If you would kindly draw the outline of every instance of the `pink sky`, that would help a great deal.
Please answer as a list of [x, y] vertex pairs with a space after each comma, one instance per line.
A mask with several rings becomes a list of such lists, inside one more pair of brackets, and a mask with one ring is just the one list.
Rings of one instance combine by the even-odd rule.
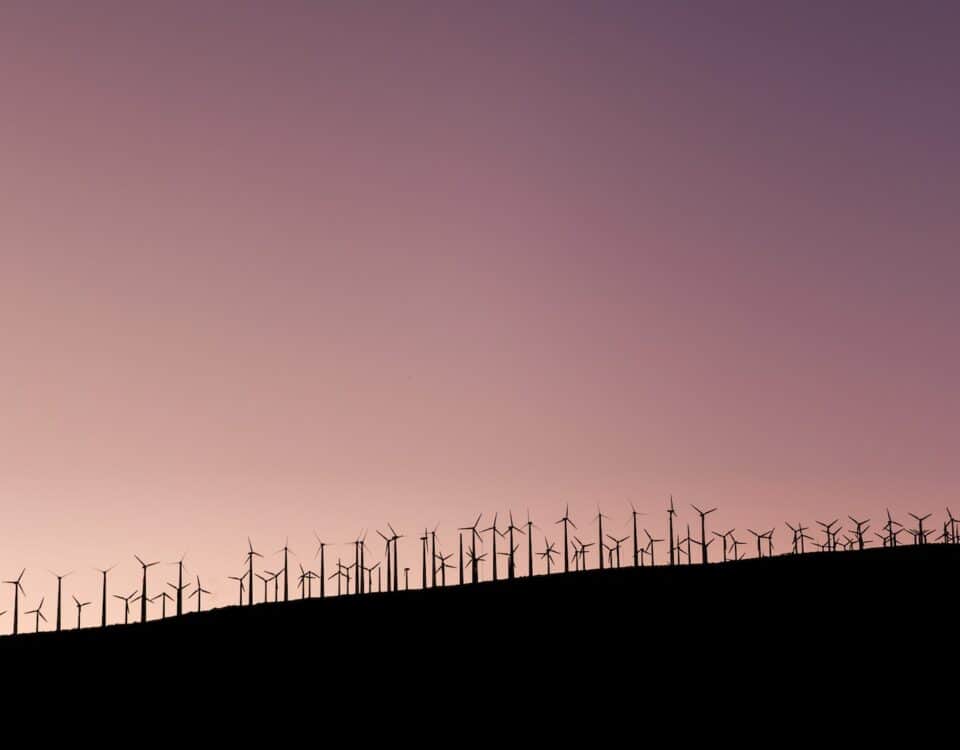
[[[767, 527], [791, 519], [933, 511], [956, 503], [960, 360], [957, 349], [960, 177], [956, 10], [936, 3], [805, 4], [791, 12], [762, 3], [520, 3], [465, 4], [163, 3], [11, 3], [0, 9], [0, 352], [0, 578], [27, 568], [25, 610], [56, 589], [47, 569], [76, 570], [65, 591], [96, 598], [95, 567], [121, 562], [111, 586], [116, 593], [140, 584], [133, 555], [172, 561], [183, 551], [222, 605], [233, 601], [248, 533], [264, 552], [290, 544], [312, 561], [312, 529], [336, 543], [389, 522], [409, 535], [438, 522], [446, 551], [477, 512], [531, 514], [554, 540], [564, 503], [583, 527], [599, 505], [625, 530], [632, 499], [662, 536], [666, 498], [719, 507], [714, 527]], [[419, 543], [405, 539], [401, 562], [419, 572]]]

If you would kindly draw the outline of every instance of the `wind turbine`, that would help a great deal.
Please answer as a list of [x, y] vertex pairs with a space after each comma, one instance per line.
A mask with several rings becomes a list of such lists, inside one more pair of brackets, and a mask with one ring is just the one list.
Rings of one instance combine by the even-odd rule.
[[473, 574], [472, 579], [474, 584], [479, 582], [479, 563], [483, 561], [487, 556], [486, 552], [477, 556], [475, 548], [472, 545], [467, 552], [468, 560], [472, 568]]
[[325, 549], [326, 543], [322, 541], [316, 531], [314, 531], [314, 535], [318, 544], [317, 550], [315, 553], [315, 560], [319, 554], [320, 562], [320, 584], [321, 588], [320, 593], [321, 598], [325, 598], [325, 582], [326, 578], [325, 573]]
[[674, 540], [673, 518], [676, 513], [673, 498], [671, 493], [670, 498], [670, 506], [668, 509], [668, 530], [670, 545], [670, 551], [669, 560], [672, 567], [675, 563]]
[[41, 598], [41, 601], [37, 608], [33, 610], [29, 610], [25, 611], [25, 615], [34, 614], [36, 615], [36, 628], [35, 632], [39, 633], [39, 624], [41, 619], [45, 622], [47, 622], [46, 617], [42, 613], [42, 609], [44, 602], [44, 598]]
[[639, 564], [639, 555], [640, 549], [638, 543], [638, 530], [637, 517], [640, 515], [647, 515], [644, 513], [638, 512], [631, 501], [632, 517], [633, 556], [633, 564], [636, 568]]
[[[272, 581], [274, 584], [274, 601], [275, 603], [279, 602], [279, 578], [282, 571], [273, 572], [269, 571], [264, 571], [267, 577], [267, 581]], [[268, 601], [266, 594], [266, 585], [265, 588], [265, 601]]]
[[101, 627], [106, 627], [107, 621], [107, 574], [117, 565], [115, 564], [105, 569], [95, 569], [102, 574], [102, 600], [101, 623]]
[[60, 632], [61, 628], [61, 601], [62, 579], [72, 574], [73, 571], [61, 575], [56, 573], [53, 571], [47, 571], [57, 578], [57, 601], [55, 627], [56, 632]]
[[[587, 570], [587, 551], [588, 547], [592, 546], [596, 543], [585, 543], [576, 536], [574, 536], [575, 543], [579, 546], [579, 552], [581, 564], [581, 569], [585, 571]], [[602, 558], [603, 553], [602, 549], [598, 549], [598, 555]]]
[[457, 530], [462, 531], [467, 531], [471, 532], [471, 539], [468, 554], [472, 567], [472, 583], [478, 583], [479, 577], [479, 571], [478, 564], [481, 558], [477, 558], [475, 544], [478, 537], [482, 544], [482, 537], [477, 528], [483, 515], [481, 513], [472, 526], [464, 527]]
[[387, 563], [387, 574], [388, 590], [390, 589], [391, 583], [391, 571], [392, 567], [391, 550], [391, 538], [378, 529], [376, 529], [376, 533], [385, 541], [385, 555]]
[[598, 525], [598, 547], [599, 569], [604, 570], [603, 551], [604, 547], [602, 525], [602, 520], [607, 517], [601, 512], [598, 505], [598, 514], [596, 518]]
[[558, 554], [553, 543], [550, 543], [545, 537], [545, 547], [544, 552], [537, 554], [542, 559], [546, 559], [547, 571], [547, 575], [551, 574], [552, 560], [553, 556]]
[[162, 602], [162, 619], [166, 619], [166, 607], [167, 601], [173, 601], [173, 597], [168, 594], [165, 590], [162, 590], [160, 594], [155, 595], [151, 600], [152, 601], [158, 598], [160, 598]]
[[[342, 595], [341, 585], [342, 579], [346, 576], [343, 572], [343, 566], [340, 558], [338, 558], [337, 563], [337, 569], [329, 578], [337, 577], [337, 593], [338, 597]], [[349, 591], [349, 580], [348, 582], [348, 593]]]
[[15, 593], [14, 601], [13, 622], [13, 635], [18, 635], [18, 612], [19, 594], [22, 593], [26, 595], [21, 582], [26, 569], [23, 569], [17, 578], [13, 580], [4, 581], [4, 583], [13, 585]]
[[[887, 522], [883, 527], [888, 533], [888, 542], [890, 547], [896, 547], [898, 542], [896, 535], [902, 532], [903, 528], [901, 524], [893, 519], [889, 509], [886, 509], [887, 517]], [[895, 526], [900, 527], [899, 529], [894, 529]]]
[[76, 605], [77, 609], [77, 627], [78, 631], [81, 627], [81, 619], [82, 611], [83, 607], [88, 606], [91, 602], [80, 602], [75, 595], [72, 597]]
[[[248, 536], [248, 551], [247, 555], [248, 567], [248, 576], [251, 584], [248, 588], [248, 606], [253, 606], [253, 589], [252, 582], [254, 577], [253, 562], [253, 557], [263, 557], [262, 555], [254, 550], [250, 539]], [[201, 597], [198, 595], [198, 612], [199, 610], [199, 602]]]
[[948, 543], [955, 544], [958, 542], [957, 528], [956, 527], [959, 519], [953, 518], [950, 508], [946, 508], [948, 519], [947, 523], [950, 529], [949, 536], [947, 540]]
[[[283, 572], [284, 582], [284, 602], [288, 601], [288, 554], [291, 550], [289, 548], [289, 539], [287, 538], [284, 545], [281, 549], [277, 550], [275, 554], [279, 554], [281, 550], [284, 554]], [[265, 589], [265, 602], [266, 600], [266, 587]]]
[[527, 513], [528, 517], [526, 523], [527, 527], [528, 547], [528, 577], [533, 577], [534, 573], [533, 568], [533, 559], [534, 555], [533, 546], [532, 531], [535, 526], [531, 520], [529, 507]]
[[736, 539], [731, 531], [730, 538], [730, 544], [733, 549], [733, 557], [734, 561], [741, 559], [743, 558], [738, 553], [738, 551], [740, 546], [746, 545], [746, 542], [741, 542]]
[[923, 516], [918, 516], [912, 513], [907, 513], [918, 522], [918, 533], [915, 538], [916, 539], [915, 544], [926, 544], [926, 535], [923, 528], [923, 522], [929, 518], [931, 514], [927, 514]]
[[728, 549], [727, 540], [728, 535], [732, 532], [723, 532], [723, 533], [715, 531], [711, 533], [716, 537], [722, 540], [723, 544], [722, 550], [723, 558], [723, 562], [727, 562], [727, 547]]
[[847, 517], [856, 524], [855, 535], [859, 551], [863, 551], [865, 546], [864, 535], [865, 531], [869, 530], [869, 519], [862, 521], [856, 519], [851, 516]]
[[176, 614], [178, 617], [182, 615], [183, 611], [182, 603], [183, 605], [182, 596], [183, 592], [189, 585], [189, 584], [185, 587], [183, 583], [184, 562], [185, 554], [181, 556], [179, 561], [170, 564], [178, 566], [178, 581], [176, 585], [171, 584], [167, 584], [176, 590]]
[[515, 559], [514, 532], [524, 534], [523, 530], [519, 527], [515, 526], [512, 516], [512, 510], [509, 513], [509, 523], [507, 530], [509, 537], [509, 543], [510, 549], [508, 559], [508, 579], [515, 579]]
[[[423, 536], [419, 538], [421, 542], [422, 562], [422, 575], [421, 579], [422, 583], [422, 589], [427, 589], [427, 556], [429, 535], [425, 527]], [[461, 535], [460, 577], [460, 583], [463, 584], [463, 579], [462, 534]]]
[[491, 560], [492, 566], [492, 580], [497, 582], [498, 578], [497, 545], [497, 536], [504, 536], [504, 533], [499, 531], [497, 528], [497, 514], [496, 512], [491, 526], [483, 530], [484, 533], [488, 531], [492, 531], [492, 556]]
[[449, 553], [445, 555], [438, 553], [438, 559], [440, 563], [441, 579], [441, 587], [446, 587], [445, 574], [446, 569], [452, 569], [453, 565], [446, 562], [452, 557], [453, 553]]
[[760, 538], [766, 539], [768, 543], [768, 557], [773, 557], [773, 550], [774, 546], [773, 541], [773, 536], [775, 532], [775, 527], [767, 531], [762, 534]]
[[611, 556], [615, 555], [616, 563], [616, 568], [621, 568], [620, 555], [620, 546], [629, 539], [629, 537], [617, 538], [612, 535], [608, 534], [608, 538], [613, 542], [614, 546], [611, 550]]
[[239, 585], [239, 591], [238, 606], [243, 606], [243, 595], [245, 588], [246, 572], [242, 576], [228, 576], [228, 579], [238, 581]]
[[840, 528], [833, 532], [832, 527], [838, 523], [838, 518], [828, 523], [822, 522], [818, 520], [816, 523], [821, 526], [826, 537], [826, 542], [825, 549], [828, 551], [835, 551], [836, 543], [836, 535], [839, 534]]
[[695, 511], [700, 515], [701, 525], [701, 564], [708, 564], [708, 547], [709, 543], [707, 540], [705, 528], [705, 517], [718, 509], [715, 507], [705, 511], [702, 510], [696, 506], [691, 504]]
[[194, 591], [190, 594], [188, 598], [197, 597], [197, 613], [201, 612], [202, 608], [202, 594], [212, 594], [212, 592], [202, 588], [199, 576], [197, 576], [196, 587]]
[[436, 531], [439, 525], [439, 521], [430, 533], [431, 539], [431, 556], [432, 560], [431, 569], [431, 586], [436, 588], [436, 562], [437, 558], [436, 545]]
[[159, 561], [148, 563], [146, 563], [136, 555], [134, 555], [137, 560], [142, 566], [142, 587], [140, 595], [141, 607], [141, 622], [146, 622], [147, 618], [147, 569], [159, 563]]
[[131, 594], [127, 596], [117, 595], [113, 595], [114, 597], [123, 601], [125, 606], [124, 625], [129, 624], [129, 618], [130, 602], [137, 596], [137, 592], [135, 589]]
[[564, 572], [569, 573], [569, 551], [568, 530], [568, 526], [572, 526], [575, 530], [577, 528], [570, 518], [569, 515], [569, 504], [566, 507], [564, 516], [554, 524], [563, 524], [564, 530]]
[[[399, 587], [398, 540], [404, 537], [404, 535], [400, 535], [392, 526], [388, 521], [388, 527], [392, 534], [393, 558], [393, 579], [392, 590], [397, 591]], [[432, 533], [433, 539], [435, 544], [436, 526]], [[388, 562], [388, 589], [390, 589], [389, 578], [389, 559]]]
[[648, 530], [644, 528], [643, 530], [648, 539], [648, 553], [650, 556], [651, 562], [651, 566], [655, 566], [655, 543], [665, 541], [662, 539], [653, 538], [650, 534]]

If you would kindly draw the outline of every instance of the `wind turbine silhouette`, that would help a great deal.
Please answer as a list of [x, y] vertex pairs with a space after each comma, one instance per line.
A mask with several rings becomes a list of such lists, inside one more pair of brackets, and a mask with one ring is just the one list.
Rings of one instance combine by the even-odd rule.
[[799, 553], [801, 543], [800, 538], [801, 531], [800, 530], [801, 525], [799, 523], [797, 528], [795, 527], [788, 522], [784, 523], [791, 531], [793, 535], [792, 544], [792, 553], [795, 555]]
[[740, 546], [746, 545], [746, 542], [741, 542], [736, 539], [731, 531], [730, 538], [730, 544], [733, 549], [733, 557], [734, 561], [738, 560], [743, 558], [738, 553]]
[[246, 579], [246, 572], [240, 576], [228, 576], [228, 579], [238, 581], [239, 583], [239, 591], [238, 606], [243, 606], [243, 595], [245, 590], [245, 586], [244, 582]]
[[672, 567], [675, 563], [674, 540], [673, 518], [676, 513], [673, 498], [671, 493], [670, 498], [670, 505], [667, 511], [668, 513], [668, 533], [670, 544], [670, 551], [669, 560]]
[[[246, 556], [248, 564], [248, 577], [251, 584], [248, 588], [248, 606], [253, 606], [253, 589], [252, 582], [254, 577], [253, 562], [254, 556], [263, 558], [263, 555], [255, 551], [252, 545], [252, 542], [248, 536], [248, 552]], [[199, 602], [202, 597], [198, 596], [198, 612], [199, 610]]]
[[607, 517], [601, 512], [598, 505], [598, 514], [596, 518], [598, 525], [598, 541], [597, 543], [598, 547], [599, 569], [604, 570], [603, 551], [604, 547], [602, 525], [602, 520]]
[[[886, 509], [887, 517], [887, 522], [883, 527], [888, 533], [887, 542], [890, 547], [896, 547], [898, 542], [896, 535], [903, 531], [903, 525], [893, 519], [889, 509]], [[894, 526], [901, 527], [894, 530]]]
[[45, 600], [42, 597], [40, 603], [37, 608], [33, 610], [28, 610], [24, 613], [28, 615], [32, 614], [36, 614], [36, 627], [35, 632], [39, 634], [39, 625], [41, 618], [45, 622], [47, 622], [46, 617], [42, 613], [42, 608]]
[[497, 529], [497, 514], [496, 512], [491, 526], [483, 530], [484, 533], [490, 531], [492, 532], [492, 556], [491, 560], [492, 566], [492, 581], [498, 581], [497, 541], [497, 536], [504, 536], [504, 534]]
[[958, 536], [956, 526], [959, 519], [954, 518], [950, 509], [946, 507], [946, 511], [948, 516], [948, 523], [950, 530], [949, 536], [947, 541], [952, 544], [956, 544], [958, 540]]
[[326, 543], [322, 541], [316, 531], [313, 532], [318, 545], [317, 550], [315, 553], [315, 560], [319, 554], [320, 564], [320, 584], [321, 588], [320, 593], [321, 598], [325, 598], [325, 582], [326, 578], [325, 571], [325, 549]]
[[130, 602], [136, 597], [138, 592], [135, 590], [127, 596], [117, 595], [113, 595], [114, 597], [123, 601], [125, 613], [124, 616], [124, 625], [129, 624], [129, 620]]
[[72, 574], [73, 571], [60, 575], [52, 571], [47, 571], [57, 578], [57, 598], [56, 617], [55, 628], [56, 632], [60, 632], [61, 628], [61, 601], [62, 579]]
[[727, 554], [728, 545], [727, 544], [727, 539], [728, 535], [733, 531], [730, 531], [721, 533], [716, 531], [712, 532], [714, 536], [722, 540], [723, 544], [722, 549], [722, 558], [723, 562], [727, 562], [728, 559]]
[[762, 534], [760, 538], [766, 539], [768, 543], [768, 557], [772, 557], [774, 544], [773, 543], [773, 536], [775, 532], [775, 527], [767, 531]]
[[82, 611], [83, 607], [90, 605], [90, 602], [80, 602], [75, 595], [72, 597], [76, 605], [77, 609], [77, 627], [78, 631], [81, 627], [81, 619]]
[[554, 524], [563, 524], [564, 536], [564, 572], [569, 573], [569, 551], [568, 530], [568, 526], [572, 526], [574, 529], [578, 529], [569, 516], [569, 504], [566, 507], [564, 516]]
[[526, 523], [527, 527], [528, 549], [528, 577], [533, 577], [534, 573], [533, 566], [533, 557], [534, 557], [532, 532], [533, 528], [539, 528], [534, 525], [531, 519], [529, 508], [528, 508], [527, 513], [528, 517]]
[[101, 627], [106, 627], [107, 621], [107, 574], [117, 565], [115, 564], [105, 569], [95, 569], [102, 574], [102, 597], [101, 620]]
[[[420, 539], [421, 543], [422, 561], [422, 589], [427, 589], [427, 556], [429, 535], [425, 527], [423, 535]], [[460, 564], [460, 583], [463, 584], [463, 566], [462, 543], [462, 533], [460, 536], [461, 547]]]
[[869, 528], [869, 524], [870, 518], [863, 521], [859, 521], [851, 516], [847, 517], [856, 524], [855, 535], [859, 551], [863, 551], [865, 546], [864, 534]]
[[202, 588], [199, 576], [197, 576], [196, 587], [194, 591], [190, 594], [188, 598], [197, 597], [197, 611], [198, 613], [202, 611], [202, 594], [212, 594], [212, 592]]
[[639, 564], [639, 553], [640, 551], [638, 543], [638, 528], [637, 519], [639, 515], [647, 515], [644, 513], [638, 512], [631, 501], [632, 517], [633, 556], [633, 564], [636, 568]]
[[21, 581], [25, 573], [25, 567], [16, 579], [12, 580], [4, 581], [4, 583], [13, 585], [15, 594], [14, 599], [13, 624], [13, 635], [18, 635], [19, 594], [22, 593], [25, 595], [25, 590], [23, 589]]
[[164, 589], [159, 594], [155, 595], [151, 600], [152, 601], [157, 600], [155, 599], [160, 598], [162, 603], [162, 619], [166, 619], [166, 607], [167, 601], [173, 601], [173, 597], [168, 594]]
[[[579, 552], [581, 567], [582, 570], [587, 571], [587, 550], [590, 546], [594, 546], [594, 542], [586, 543], [579, 539], [578, 537], [574, 536], [574, 540], [579, 546]], [[598, 554], [602, 559], [602, 549], [598, 550]]]
[[337, 577], [337, 592], [338, 598], [341, 594], [341, 583], [343, 575], [342, 570], [342, 565], [341, 560], [339, 557], [337, 560], [337, 570], [328, 577], [331, 578]]
[[387, 563], [387, 573], [388, 591], [391, 584], [391, 571], [392, 567], [391, 552], [391, 538], [386, 535], [377, 528], [376, 533], [384, 539], [385, 543], [385, 555]]
[[508, 559], [508, 579], [511, 580], [515, 578], [515, 558], [514, 531], [522, 535], [524, 534], [523, 530], [519, 527], [515, 526], [511, 510], [509, 513], [509, 524], [507, 528], [507, 532], [509, 537], [508, 541], [510, 548]]
[[665, 541], [662, 539], [653, 538], [650, 534], [648, 530], [644, 528], [643, 530], [648, 539], [648, 543], [647, 546], [651, 561], [651, 566], [655, 566], [655, 543]]
[[184, 562], [185, 554], [176, 562], [170, 563], [172, 565], [178, 565], [178, 581], [176, 585], [172, 584], [167, 584], [176, 590], [176, 614], [179, 618], [183, 613], [183, 600], [182, 596], [183, 592], [189, 585], [189, 584], [185, 587], [183, 583]]
[[825, 547], [826, 551], [835, 551], [836, 543], [836, 536], [840, 530], [833, 531], [832, 527], [838, 523], [838, 518], [828, 523], [817, 520], [816, 523], [821, 526], [826, 537], [826, 543]]
[[621, 545], [629, 539], [629, 537], [617, 538], [612, 535], [608, 534], [608, 538], [615, 544], [611, 550], [611, 556], [615, 556], [617, 570], [621, 567], [620, 552]]
[[547, 571], [547, 575], [551, 575], [552, 560], [553, 556], [558, 554], [555, 549], [554, 544], [549, 542], [546, 538], [544, 539], [545, 545], [544, 552], [537, 554], [542, 559], [546, 559]]
[[752, 529], [747, 529], [749, 533], [755, 536], [757, 545], [757, 555], [758, 559], [762, 557], [762, 550], [761, 541], [764, 536], [760, 533]]
[[[283, 547], [276, 551], [275, 554], [283, 552], [284, 556], [283, 566], [284, 588], [284, 601], [288, 602], [288, 555], [291, 550], [289, 548], [289, 538], [287, 538]], [[265, 588], [265, 595], [264, 600], [266, 603], [266, 585]]]
[[453, 553], [449, 553], [445, 555], [438, 553], [438, 559], [440, 563], [441, 579], [441, 586], [446, 588], [445, 573], [446, 569], [452, 569], [453, 565], [448, 563], [447, 560], [452, 557]]
[[718, 509], [715, 507], [705, 511], [691, 504], [691, 507], [699, 514], [701, 523], [701, 564], [708, 564], [708, 547], [709, 543], [707, 540], [705, 526], [705, 517]]
[[436, 563], [437, 559], [436, 544], [436, 531], [439, 525], [439, 521], [430, 533], [431, 539], [431, 554], [432, 560], [431, 571], [432, 569], [431, 578], [431, 583], [432, 587], [436, 587]]
[[140, 595], [141, 607], [141, 622], [146, 622], [147, 618], [147, 569], [159, 563], [159, 561], [148, 563], [146, 563], [136, 555], [133, 555], [142, 566], [142, 586]]
[[[282, 572], [282, 571], [273, 572], [269, 571], [264, 571], [266, 575], [266, 581], [275, 583], [274, 584], [274, 594], [275, 592], [274, 601], [275, 603], [279, 602], [279, 578]], [[266, 590], [266, 582], [265, 583], [265, 601], [268, 601]]]
[[473, 573], [472, 577], [473, 583], [479, 583], [479, 564], [487, 556], [486, 552], [477, 556], [475, 548], [472, 546], [467, 550], [468, 560], [471, 565]]
[[479, 580], [479, 571], [478, 564], [481, 558], [477, 558], [475, 544], [478, 537], [482, 544], [482, 537], [477, 528], [482, 517], [482, 513], [472, 526], [464, 527], [457, 530], [462, 531], [471, 531], [471, 539], [468, 554], [471, 562], [472, 570], [472, 583], [476, 584]]
[[923, 528], [923, 522], [929, 518], [930, 518], [931, 514], [927, 514], [922, 517], [912, 513], [907, 513], [918, 522], [918, 533], [915, 537], [915, 544], [926, 544], [926, 535]]

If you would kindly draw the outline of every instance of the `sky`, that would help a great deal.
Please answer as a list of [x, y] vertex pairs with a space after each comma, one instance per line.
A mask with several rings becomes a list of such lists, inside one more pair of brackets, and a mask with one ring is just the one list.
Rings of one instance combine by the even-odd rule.
[[[329, 543], [327, 565], [353, 554], [348, 541], [391, 523], [402, 533], [400, 561], [419, 582], [419, 533], [437, 524], [443, 550], [456, 551], [456, 527], [510, 512], [539, 524], [535, 546], [559, 539], [564, 506], [583, 530], [601, 508], [616, 536], [626, 534], [632, 501], [655, 536], [663, 536], [669, 494], [692, 523], [691, 504], [714, 507], [715, 528], [756, 528], [797, 521], [958, 509], [960, 266], [960, 53], [955, 45], [960, 9], [941, 2], [401, 2], [11, 2], [0, 16], [0, 579], [26, 571], [21, 611], [55, 595], [53, 571], [71, 571], [64, 594], [97, 601], [100, 568], [115, 564], [110, 593], [135, 590], [141, 577], [133, 555], [169, 562], [183, 555], [220, 607], [233, 602], [249, 534], [273, 571], [286, 538], [305, 564], [314, 565], [314, 530]], [[151, 570], [154, 592], [173, 576], [173, 566]], [[12, 609], [12, 587], [4, 585], [0, 609]]]

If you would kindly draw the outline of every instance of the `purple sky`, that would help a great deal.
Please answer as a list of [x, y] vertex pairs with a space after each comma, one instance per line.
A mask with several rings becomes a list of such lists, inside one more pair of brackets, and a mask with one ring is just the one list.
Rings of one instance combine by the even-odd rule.
[[[960, 10], [947, 3], [640, 2], [458, 3], [169, 2], [152, 3], [5, 2], [0, 10], [0, 352], [0, 572], [5, 579], [27, 566], [28, 605], [54, 589], [45, 568], [77, 569], [70, 586], [90, 599], [98, 588], [90, 567], [121, 561], [116, 587], [133, 589], [139, 580], [131, 554], [170, 560], [185, 550], [221, 604], [231, 602], [247, 533], [268, 552], [285, 539], [311, 559], [311, 528], [336, 543], [388, 521], [409, 534], [440, 521], [446, 549], [457, 545], [452, 530], [484, 511], [531, 513], [553, 540], [564, 503], [585, 523], [600, 503], [625, 528], [630, 500], [653, 512], [658, 532], [668, 492], [682, 504], [719, 505], [716, 527], [768, 527], [789, 518], [938, 511], [954, 501], [958, 480], [960, 265], [960, 57], [956, 43]], [[419, 571], [417, 543], [409, 539], [403, 563]]]

